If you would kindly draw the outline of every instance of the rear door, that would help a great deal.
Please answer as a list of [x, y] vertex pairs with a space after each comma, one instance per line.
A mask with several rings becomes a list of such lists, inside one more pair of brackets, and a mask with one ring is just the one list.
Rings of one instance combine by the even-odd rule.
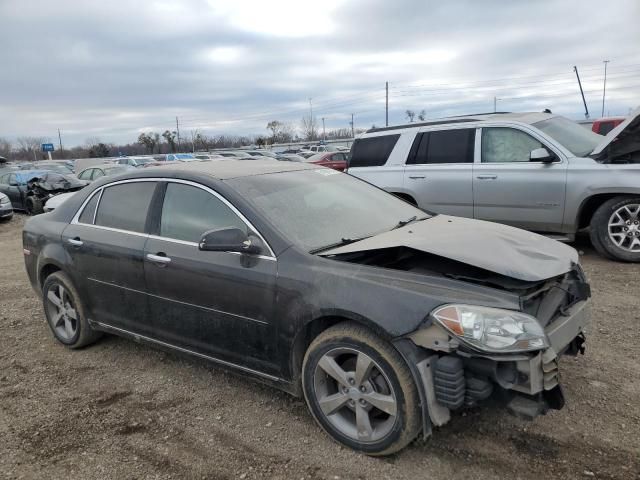
[[150, 295], [150, 310], [154, 323], [155, 336], [162, 341], [210, 357], [248, 368], [268, 372], [275, 372], [275, 327], [272, 316], [276, 289], [277, 262], [268, 248], [262, 255], [249, 255], [230, 252], [209, 252], [199, 250], [198, 243], [202, 235], [209, 230], [227, 227], [236, 227], [248, 232], [255, 231], [228, 202], [211, 189], [191, 182], [169, 181], [166, 185], [159, 221], [147, 243], [145, 253], [146, 280]]
[[146, 229], [148, 211], [157, 185], [156, 181], [123, 181], [103, 188], [95, 192], [69, 226], [63, 231], [62, 240], [73, 266], [69, 271], [77, 284], [86, 290], [82, 293], [93, 320], [125, 331], [149, 335], [153, 332], [149, 320], [144, 271], [144, 246], [148, 237]]
[[24, 196], [24, 192], [26, 189], [26, 185], [21, 177], [20, 177], [14, 173], [10, 173], [7, 178], [7, 183], [5, 186], [6, 190], [5, 192], [9, 198], [12, 204], [13, 208], [25, 209]]
[[[561, 232], [564, 210], [567, 167], [567, 161], [533, 131], [526, 131], [522, 128], [497, 126], [482, 128], [480, 161], [474, 165], [473, 185], [474, 199], [474, 216], [478, 219], [494, 221], [540, 232]], [[534, 162], [529, 160], [531, 151], [538, 148], [545, 148], [557, 158], [553, 163]]]
[[473, 186], [472, 173], [473, 166], [476, 128], [455, 128], [444, 130], [432, 130], [419, 132], [416, 136], [408, 156], [404, 172], [404, 182], [405, 190], [411, 193], [421, 208], [438, 213], [469, 217], [473, 217]]

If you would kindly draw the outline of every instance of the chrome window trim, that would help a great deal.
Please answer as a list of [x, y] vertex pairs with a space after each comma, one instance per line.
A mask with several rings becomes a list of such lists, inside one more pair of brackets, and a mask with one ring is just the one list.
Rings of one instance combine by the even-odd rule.
[[[86, 199], [78, 210], [70, 223], [83, 225], [92, 227], [121, 233], [125, 233], [157, 239], [197, 247], [199, 243], [191, 242], [143, 233], [95, 225], [95, 220], [100, 203], [103, 190], [109, 187], [121, 184], [143, 182], [157, 182], [176, 183], [188, 185], [201, 189], [211, 194], [217, 198], [228, 207], [239, 217], [252, 232], [256, 234], [268, 249], [269, 255], [251, 255], [254, 257], [273, 261], [277, 260], [275, 255], [269, 244], [263, 236], [243, 214], [232, 204], [225, 198], [217, 192], [210, 188], [195, 182], [187, 180], [158, 177], [141, 178], [122, 180], [103, 185], [97, 189]], [[78, 223], [78, 219], [87, 204], [99, 191], [100, 195], [94, 214], [93, 224]], [[239, 252], [225, 252], [229, 253], [243, 255]]]

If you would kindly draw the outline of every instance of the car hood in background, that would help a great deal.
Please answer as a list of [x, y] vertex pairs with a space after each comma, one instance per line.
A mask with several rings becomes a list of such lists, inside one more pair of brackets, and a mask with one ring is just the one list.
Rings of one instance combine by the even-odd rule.
[[68, 193], [62, 193], [48, 199], [45, 203], [45, 211], [53, 211], [77, 192], [70, 192]]
[[438, 215], [431, 218], [413, 223], [348, 245], [322, 252], [321, 256], [327, 256], [397, 247], [405, 247], [436, 255], [517, 279], [525, 281], [540, 281], [567, 273], [579, 260], [576, 250], [566, 245], [546, 237], [523, 230], [495, 223], [445, 215]]
[[638, 108], [623, 122], [608, 133], [600, 144], [591, 152], [591, 157], [599, 161], [610, 161], [623, 156], [638, 152], [640, 151], [640, 108]]

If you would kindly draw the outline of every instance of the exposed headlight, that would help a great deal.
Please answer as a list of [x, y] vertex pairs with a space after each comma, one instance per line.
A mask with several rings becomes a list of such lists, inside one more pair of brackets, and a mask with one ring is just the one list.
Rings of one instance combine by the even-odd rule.
[[10, 202], [9, 198], [6, 196], [4, 196], [0, 198], [0, 204], [5, 205], [5, 204], [9, 204]]
[[549, 344], [543, 328], [535, 318], [529, 315], [515, 311], [468, 305], [445, 305], [434, 310], [431, 314], [440, 324], [462, 341], [475, 348], [486, 352], [501, 353], [532, 351], [546, 348]]

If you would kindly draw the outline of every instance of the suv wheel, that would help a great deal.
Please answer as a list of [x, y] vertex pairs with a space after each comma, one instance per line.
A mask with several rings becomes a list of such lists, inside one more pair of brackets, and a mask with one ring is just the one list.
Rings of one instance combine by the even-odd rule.
[[593, 246], [603, 256], [617, 260], [631, 262], [640, 262], [640, 197], [615, 197], [601, 205], [596, 211], [592, 218], [590, 225], [590, 235]]
[[89, 325], [85, 313], [85, 309], [75, 288], [67, 275], [61, 272], [55, 272], [46, 278], [43, 287], [43, 301], [45, 314], [48, 323], [56, 339], [61, 343], [70, 348], [80, 348], [95, 342], [102, 334], [94, 330]]
[[360, 325], [349, 323], [343, 323], [330, 328], [318, 336], [309, 347], [304, 358], [302, 377], [304, 395], [309, 408], [316, 421], [333, 439], [353, 449], [372, 455], [387, 455], [399, 451], [414, 439], [419, 432], [421, 421], [418, 392], [408, 367], [400, 355], [391, 345]]

